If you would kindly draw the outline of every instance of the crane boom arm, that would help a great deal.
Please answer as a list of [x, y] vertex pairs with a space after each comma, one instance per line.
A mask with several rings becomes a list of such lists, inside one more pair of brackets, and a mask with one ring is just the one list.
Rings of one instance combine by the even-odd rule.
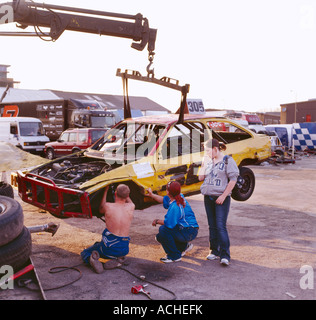
[[[46, 27], [51, 29], [48, 35], [37, 31], [39, 36], [49, 35], [53, 41], [57, 40], [65, 30], [75, 31], [87, 33], [132, 39], [134, 41], [131, 46], [135, 49], [141, 51], [147, 46], [149, 52], [152, 56], [154, 53], [157, 30], [149, 27], [148, 20], [140, 14], [132, 15], [113, 13], [93, 10], [46, 4], [42, 3], [28, 2], [24, 0], [14, 0], [16, 1], [0, 4], [0, 23], [15, 22], [19, 23], [19, 27], [24, 29], [29, 26], [34, 26], [35, 28]], [[12, 8], [11, 16], [7, 8]]]
[[[122, 14], [56, 5], [47, 4], [24, 0], [15, 0], [0, 5], [0, 25], [6, 23], [15, 22], [19, 23], [18, 27], [25, 29], [30, 26], [34, 26], [36, 33], [20, 32], [16, 33], [6, 32], [0, 32], [0, 36], [5, 36], [18, 35], [29, 36], [36, 35], [42, 38], [48, 36], [54, 41], [58, 39], [65, 30], [132, 39], [134, 41], [131, 46], [135, 49], [141, 51], [147, 46], [149, 54], [148, 57], [150, 62], [147, 68], [147, 77], [142, 76], [136, 72], [129, 74], [126, 70], [123, 74], [119, 69], [117, 75], [123, 78], [123, 85], [127, 90], [127, 80], [131, 79], [150, 82], [181, 91], [181, 104], [179, 110], [179, 123], [183, 123], [183, 115], [185, 111], [187, 93], [189, 92], [189, 85], [179, 86], [178, 82], [172, 83], [170, 78], [165, 77], [160, 79], [154, 78], [154, 70], [150, 68], [153, 61], [157, 29], [150, 28], [147, 18], [145, 18], [139, 13], [135, 15]], [[128, 95], [124, 90], [124, 113], [125, 117], [131, 117]], [[50, 29], [49, 33], [42, 32], [41, 27], [45, 27]]]

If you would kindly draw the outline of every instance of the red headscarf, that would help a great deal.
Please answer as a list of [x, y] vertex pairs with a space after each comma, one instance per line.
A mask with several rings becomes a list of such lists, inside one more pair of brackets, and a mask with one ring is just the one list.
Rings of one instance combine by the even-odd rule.
[[170, 195], [176, 200], [178, 207], [180, 204], [184, 207], [185, 207], [185, 203], [184, 199], [180, 194], [181, 190], [181, 186], [179, 182], [175, 181], [172, 181], [167, 184], [167, 190], [168, 190]]

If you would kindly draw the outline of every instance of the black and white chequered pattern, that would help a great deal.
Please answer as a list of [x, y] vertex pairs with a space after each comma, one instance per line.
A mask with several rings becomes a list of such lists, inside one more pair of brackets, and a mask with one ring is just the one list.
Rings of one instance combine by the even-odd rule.
[[316, 147], [316, 123], [294, 123], [293, 126], [293, 133], [294, 147], [298, 150], [304, 150], [307, 148], [311, 149], [315, 149]]

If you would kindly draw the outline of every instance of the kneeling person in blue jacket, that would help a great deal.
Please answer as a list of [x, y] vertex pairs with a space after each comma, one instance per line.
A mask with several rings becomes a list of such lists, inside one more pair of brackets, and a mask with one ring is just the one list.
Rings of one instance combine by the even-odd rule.
[[193, 244], [189, 242], [195, 239], [198, 233], [199, 226], [194, 213], [190, 205], [181, 193], [181, 186], [177, 181], [168, 182], [167, 189], [167, 195], [163, 197], [153, 193], [151, 189], [148, 189], [148, 195], [159, 203], [163, 203], [164, 208], [168, 210], [163, 220], [155, 219], [152, 223], [153, 226], [160, 225], [159, 232], [156, 236], [156, 240], [161, 244], [166, 253], [166, 257], [160, 259], [162, 262], [167, 263], [181, 261], [181, 257], [193, 248]]

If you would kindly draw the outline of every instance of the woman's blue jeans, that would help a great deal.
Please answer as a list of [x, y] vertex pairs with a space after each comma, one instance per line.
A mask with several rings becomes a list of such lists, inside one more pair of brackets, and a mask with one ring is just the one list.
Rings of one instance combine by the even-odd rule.
[[231, 199], [230, 196], [227, 196], [223, 204], [219, 205], [215, 202], [218, 197], [205, 195], [204, 198], [204, 203], [208, 221], [209, 227], [209, 235], [210, 247], [211, 253], [215, 255], [220, 257], [221, 259], [226, 258], [230, 262], [230, 242], [226, 225], [227, 220], [229, 212]]
[[174, 260], [181, 258], [182, 252], [186, 249], [189, 242], [195, 239], [198, 233], [198, 228], [191, 227], [185, 228], [178, 225], [171, 229], [163, 225], [159, 227], [159, 232], [156, 236], [157, 241], [161, 244], [169, 259]]

